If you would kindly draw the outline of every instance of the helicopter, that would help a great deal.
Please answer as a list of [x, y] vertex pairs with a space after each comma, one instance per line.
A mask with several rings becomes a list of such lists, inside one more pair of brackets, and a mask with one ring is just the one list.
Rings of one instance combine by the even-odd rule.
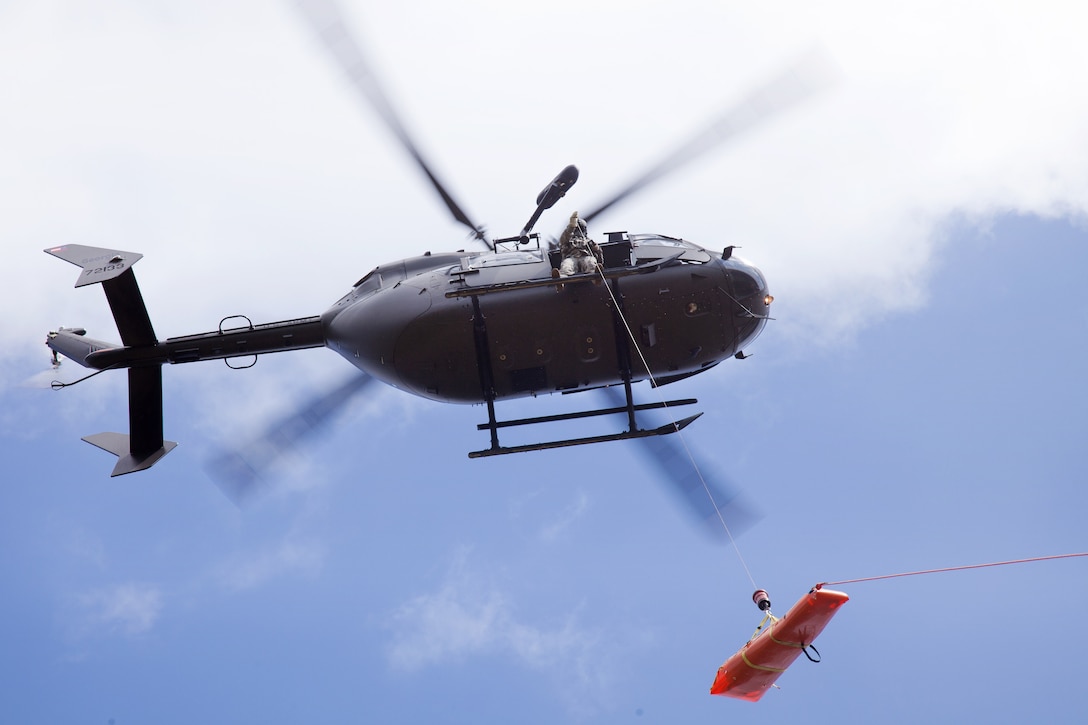
[[[46, 335], [56, 365], [61, 355], [93, 370], [128, 370], [129, 433], [100, 433], [83, 439], [117, 456], [113, 477], [148, 469], [177, 445], [163, 434], [162, 365], [250, 357], [327, 346], [362, 372], [359, 381], [377, 380], [409, 393], [440, 402], [486, 405], [490, 446], [468, 454], [473, 458], [675, 433], [699, 417], [699, 413], [656, 428], [641, 429], [636, 415], [643, 410], [695, 404], [694, 398], [635, 405], [631, 385], [647, 379], [656, 387], [704, 373], [730, 357], [741, 359], [769, 320], [772, 297], [764, 275], [725, 246], [719, 251], [661, 234], [610, 231], [598, 243], [601, 255], [596, 271], [560, 276], [561, 250], [533, 230], [541, 215], [563, 198], [579, 178], [576, 166], [567, 166], [537, 195], [535, 211], [518, 234], [490, 240], [437, 178], [386, 97], [332, 2], [305, 2], [299, 7], [354, 88], [375, 110], [427, 178], [454, 217], [484, 247], [480, 251], [430, 252], [377, 266], [321, 314], [256, 325], [243, 316], [224, 317], [215, 331], [158, 340], [133, 271], [140, 253], [71, 244], [44, 250], [81, 268], [76, 288], [101, 283], [120, 334], [121, 345], [90, 338], [83, 328], [59, 328]], [[819, 89], [810, 56], [760, 87], [693, 139], [580, 219], [587, 222], [716, 145], [801, 102]], [[495, 403], [523, 397], [615, 387], [624, 389], [623, 404], [545, 416], [500, 421]], [[505, 446], [498, 439], [503, 428], [626, 413], [627, 428], [616, 433]]]

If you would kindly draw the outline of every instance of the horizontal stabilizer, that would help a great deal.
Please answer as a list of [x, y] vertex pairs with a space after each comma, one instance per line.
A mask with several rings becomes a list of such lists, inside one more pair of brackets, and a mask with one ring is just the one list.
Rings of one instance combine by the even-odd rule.
[[130, 452], [130, 436], [125, 434], [110, 432], [105, 432], [84, 437], [83, 440], [97, 447], [114, 454], [119, 458], [111, 475], [115, 477], [121, 475], [148, 469], [168, 453], [176, 447], [177, 443], [172, 441], [163, 441], [160, 447], [148, 453], [138, 455]]
[[85, 367], [96, 367], [87, 362], [88, 356], [100, 350], [116, 348], [117, 345], [86, 337], [84, 328], [61, 328], [56, 331], [48, 333], [46, 344], [51, 350], [64, 356]]

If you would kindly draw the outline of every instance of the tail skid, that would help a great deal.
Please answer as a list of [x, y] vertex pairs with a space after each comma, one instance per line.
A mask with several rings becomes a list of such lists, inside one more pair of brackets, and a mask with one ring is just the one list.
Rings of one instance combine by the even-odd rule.
[[85, 441], [118, 457], [118, 461], [111, 475], [112, 477], [148, 469], [176, 447], [177, 443], [172, 441], [163, 441], [161, 446], [145, 456], [133, 453], [130, 435], [112, 432], [104, 432], [81, 438]]

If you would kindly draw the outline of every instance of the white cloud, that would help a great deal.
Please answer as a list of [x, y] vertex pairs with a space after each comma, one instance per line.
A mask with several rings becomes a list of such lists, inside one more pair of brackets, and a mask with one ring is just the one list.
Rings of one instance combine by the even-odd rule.
[[[1085, 49], [1071, 29], [1088, 19], [1088, 11], [1057, 2], [1027, 6], [1014, 3], [916, 3], [892, 8], [886, 4], [838, 2], [785, 14], [784, 37], [817, 36], [825, 43], [843, 68], [843, 82], [834, 92], [730, 157], [745, 170], [744, 188], [729, 182], [729, 195], [743, 206], [725, 218], [742, 239], [759, 242], [753, 260], [761, 262], [778, 294], [780, 324], [796, 331], [847, 334], [891, 311], [924, 303], [926, 279], [941, 250], [949, 220], [985, 224], [999, 214], [1015, 213], [1083, 218], [1088, 207], [1088, 144], [1082, 131], [1088, 116], [1088, 66]], [[753, 17], [757, 29], [768, 19]]]
[[78, 596], [77, 601], [84, 614], [84, 624], [89, 633], [117, 633], [129, 636], [143, 635], [150, 631], [160, 617], [163, 607], [163, 594], [157, 586], [146, 584], [129, 583], [109, 588], [97, 589]]

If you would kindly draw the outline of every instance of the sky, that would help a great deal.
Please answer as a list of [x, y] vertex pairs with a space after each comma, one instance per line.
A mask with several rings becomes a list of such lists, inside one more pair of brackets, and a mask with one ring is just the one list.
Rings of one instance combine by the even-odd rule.
[[[319, 314], [378, 263], [470, 244], [369, 107], [357, 98], [291, 3], [5, 2], [0, 0], [0, 231], [9, 264], [1, 290], [0, 451], [7, 465], [0, 491], [0, 699], [4, 720], [23, 723], [342, 722], [709, 723], [756, 716], [772, 722], [1079, 722], [1084, 715], [1087, 636], [1074, 617], [1088, 608], [1088, 558], [840, 585], [852, 597], [818, 640], [822, 663], [796, 662], [758, 705], [707, 695], [714, 673], [759, 624], [751, 584], [768, 590], [779, 615], [818, 582], [1085, 551], [1083, 438], [1088, 426], [1088, 305], [1080, 291], [1088, 253], [1088, 55], [1080, 36], [1088, 12], [1064, 3], [655, 2], [345, 2], [347, 18], [415, 138], [464, 207], [498, 237], [519, 231], [541, 187], [569, 162], [580, 166], [580, 182], [540, 223], [558, 230], [571, 210], [592, 207], [766, 79], [817, 47], [835, 62], [837, 83], [802, 107], [767, 122], [594, 221], [595, 237], [613, 229], [680, 236], [715, 250], [732, 243], [769, 278], [776, 318], [740, 360], [663, 389], [671, 397], [697, 397], [704, 416], [682, 433], [700, 468], [729, 481], [762, 515], [731, 548], [700, 530], [633, 444], [614, 443], [469, 461], [465, 453], [486, 446], [483, 407], [443, 405], [372, 385], [320, 439], [286, 460], [266, 496], [239, 509], [203, 473], [207, 458], [351, 376], [353, 368], [327, 349], [266, 356], [245, 372], [215, 362], [165, 368], [165, 435], [180, 446], [147, 473], [109, 479], [114, 460], [79, 437], [126, 426], [124, 375], [108, 373], [55, 393], [47, 381], [80, 377], [77, 365], [50, 372], [44, 333], [63, 324], [116, 340], [108, 306], [98, 288], [73, 289], [77, 269], [40, 251], [69, 242], [143, 253], [135, 271], [159, 337], [207, 331], [235, 313], [263, 322]], [[545, 397], [499, 404], [500, 417], [525, 417], [563, 410], [571, 401]]]

